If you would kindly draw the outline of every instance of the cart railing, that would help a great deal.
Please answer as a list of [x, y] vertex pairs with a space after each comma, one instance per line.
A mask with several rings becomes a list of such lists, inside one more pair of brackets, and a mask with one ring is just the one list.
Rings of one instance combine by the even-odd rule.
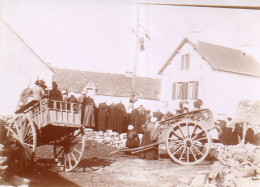
[[41, 128], [49, 124], [59, 126], [81, 126], [81, 105], [76, 103], [72, 103], [63, 101], [59, 101], [46, 99], [44, 99], [39, 102], [34, 103], [31, 107], [24, 111], [22, 112], [24, 113], [28, 113], [34, 122], [38, 127], [39, 128]]
[[164, 126], [169, 126], [178, 122], [184, 119], [189, 119], [193, 121], [199, 122], [200, 123], [204, 123], [201, 125], [208, 129], [212, 128], [213, 123], [212, 112], [208, 109], [199, 109], [201, 110], [196, 110], [185, 113], [171, 117], [165, 120], [159, 122], [159, 128], [163, 129], [166, 127]]

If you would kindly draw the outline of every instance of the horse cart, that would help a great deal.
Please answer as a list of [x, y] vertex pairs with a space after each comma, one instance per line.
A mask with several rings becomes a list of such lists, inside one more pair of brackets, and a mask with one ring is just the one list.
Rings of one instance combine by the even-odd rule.
[[131, 149], [121, 149], [114, 152], [112, 154], [116, 152], [131, 152], [132, 154], [141, 152], [146, 151], [150, 149], [158, 148], [158, 145], [164, 144], [170, 157], [172, 158], [172, 160], [180, 164], [187, 165], [191, 165], [198, 164], [204, 160], [207, 156], [210, 148], [211, 141], [208, 132], [213, 126], [213, 120], [211, 111], [208, 109], [202, 109], [194, 111], [177, 115], [163, 121], [159, 122], [158, 126], [151, 132], [151, 137], [156, 139], [155, 143], [145, 146]]
[[9, 166], [18, 171], [26, 170], [32, 163], [35, 156], [36, 147], [43, 145], [53, 145], [53, 152], [56, 164], [64, 169], [64, 171], [73, 171], [79, 163], [84, 153], [85, 147], [85, 139], [84, 130], [81, 121], [81, 106], [77, 104], [60, 101], [57, 101], [46, 99], [39, 101], [32, 101], [25, 105], [15, 112], [16, 114], [7, 128], [7, 142], [10, 152], [8, 158]]

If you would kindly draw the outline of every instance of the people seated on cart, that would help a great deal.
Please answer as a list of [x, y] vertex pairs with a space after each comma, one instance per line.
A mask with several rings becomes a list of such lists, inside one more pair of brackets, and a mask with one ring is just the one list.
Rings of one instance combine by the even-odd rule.
[[187, 101], [180, 101], [179, 104], [179, 108], [180, 109], [176, 110], [176, 115], [178, 115], [189, 112], [189, 102]]
[[[151, 132], [155, 127], [155, 123], [156, 125], [157, 118], [153, 117], [151, 118], [151, 122], [145, 126], [143, 126], [145, 132], [144, 133], [141, 142], [140, 147], [145, 146], [152, 144], [156, 142], [151, 136]], [[158, 146], [154, 146], [154, 147], [148, 150], [143, 151], [139, 154], [139, 158], [149, 160], [157, 160], [158, 158]]]
[[169, 111], [164, 115], [163, 119], [164, 117], [164, 120], [168, 119], [174, 116], [174, 114], [173, 114]]
[[193, 107], [192, 111], [200, 110], [203, 103], [201, 99], [198, 99], [194, 101], [194, 109]]
[[139, 147], [140, 141], [139, 137], [137, 133], [134, 129], [134, 126], [130, 124], [128, 127], [127, 138], [126, 143], [126, 147], [131, 148], [135, 148]]
[[49, 91], [49, 97], [50, 101], [49, 102], [49, 106], [50, 108], [54, 108], [56, 107], [58, 109], [62, 108], [60, 107], [60, 103], [55, 104], [58, 106], [54, 106], [54, 104], [55, 102], [53, 101], [63, 101], [62, 94], [60, 90], [59, 91], [58, 86], [56, 82], [52, 82], [52, 90]]
[[161, 121], [162, 120], [164, 115], [160, 110], [156, 110], [156, 112], [153, 112], [153, 117], [156, 117], [158, 121]]
[[[68, 95], [68, 102], [69, 102], [68, 106], [68, 110], [71, 110], [71, 104], [69, 103], [76, 103], [74, 104], [78, 103], [77, 99], [74, 95], [74, 93], [70, 92]], [[74, 106], [73, 110], [77, 111], [77, 109], [78, 111], [77, 106], [74, 105]]]
[[40, 101], [45, 95], [45, 93], [42, 87], [41, 88], [42, 84], [41, 82], [37, 80], [35, 83], [35, 87], [34, 87], [30, 90], [30, 94], [32, 94], [32, 102], [33, 100], [36, 101]]

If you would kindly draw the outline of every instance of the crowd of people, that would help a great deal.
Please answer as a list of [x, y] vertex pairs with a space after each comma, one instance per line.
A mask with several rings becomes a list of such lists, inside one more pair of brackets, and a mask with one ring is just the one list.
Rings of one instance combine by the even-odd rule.
[[[157, 123], [161, 121], [183, 113], [200, 109], [203, 103], [200, 99], [194, 101], [194, 108], [190, 110], [188, 101], [183, 101], [179, 102], [179, 107], [174, 114], [169, 111], [165, 114], [164, 114], [159, 110], [152, 112], [141, 105], [127, 112], [125, 105], [121, 102], [108, 105], [104, 102], [96, 106], [94, 99], [90, 97], [83, 91], [77, 99], [72, 93], [63, 93], [59, 90], [56, 82], [52, 82], [52, 89], [47, 91], [44, 81], [35, 81], [35, 87], [31, 89], [32, 100], [40, 100], [43, 98], [47, 98], [51, 100], [62, 101], [79, 104], [77, 105], [81, 107], [81, 122], [85, 128], [86, 127], [101, 131], [111, 130], [120, 133], [127, 133], [127, 138], [126, 147], [131, 148], [135, 148], [141, 146], [145, 146], [153, 143], [157, 140], [152, 139], [151, 132]], [[212, 142], [221, 143], [225, 145], [235, 145], [241, 142], [244, 136], [244, 143], [254, 143], [254, 131], [248, 123], [245, 129], [241, 123], [234, 123], [230, 117], [225, 120], [219, 120], [215, 122], [215, 127], [209, 131], [212, 138]], [[157, 158], [158, 153], [156, 147], [143, 152], [139, 156], [140, 158], [152, 160]], [[140, 141], [138, 134], [144, 134]], [[52, 102], [50, 102], [49, 107], [54, 107]], [[66, 109], [70, 109], [70, 105], [68, 104]], [[243, 133], [244, 129], [246, 132]]]
[[247, 143], [256, 144], [256, 139], [260, 139], [256, 137], [255, 138], [255, 133], [250, 123], [238, 123], [233, 121], [231, 117], [227, 117], [226, 120], [218, 120], [215, 122], [215, 126], [210, 132], [211, 137], [212, 135], [212, 141], [218, 143], [222, 143], [225, 145], [236, 145], [244, 141], [245, 145]]

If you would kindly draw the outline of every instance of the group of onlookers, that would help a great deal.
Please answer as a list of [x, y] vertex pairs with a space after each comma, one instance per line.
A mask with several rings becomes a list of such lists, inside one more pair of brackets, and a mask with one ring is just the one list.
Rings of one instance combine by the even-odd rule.
[[213, 142], [222, 143], [225, 145], [236, 145], [242, 142], [243, 140], [246, 145], [246, 143], [257, 144], [258, 139], [259, 139], [258, 135], [255, 135], [254, 129], [252, 128], [251, 124], [247, 123], [237, 123], [233, 121], [231, 117], [227, 117], [227, 119], [225, 120], [217, 120], [215, 123], [215, 128], [214, 128], [216, 133], [213, 133], [216, 135], [213, 135]]

